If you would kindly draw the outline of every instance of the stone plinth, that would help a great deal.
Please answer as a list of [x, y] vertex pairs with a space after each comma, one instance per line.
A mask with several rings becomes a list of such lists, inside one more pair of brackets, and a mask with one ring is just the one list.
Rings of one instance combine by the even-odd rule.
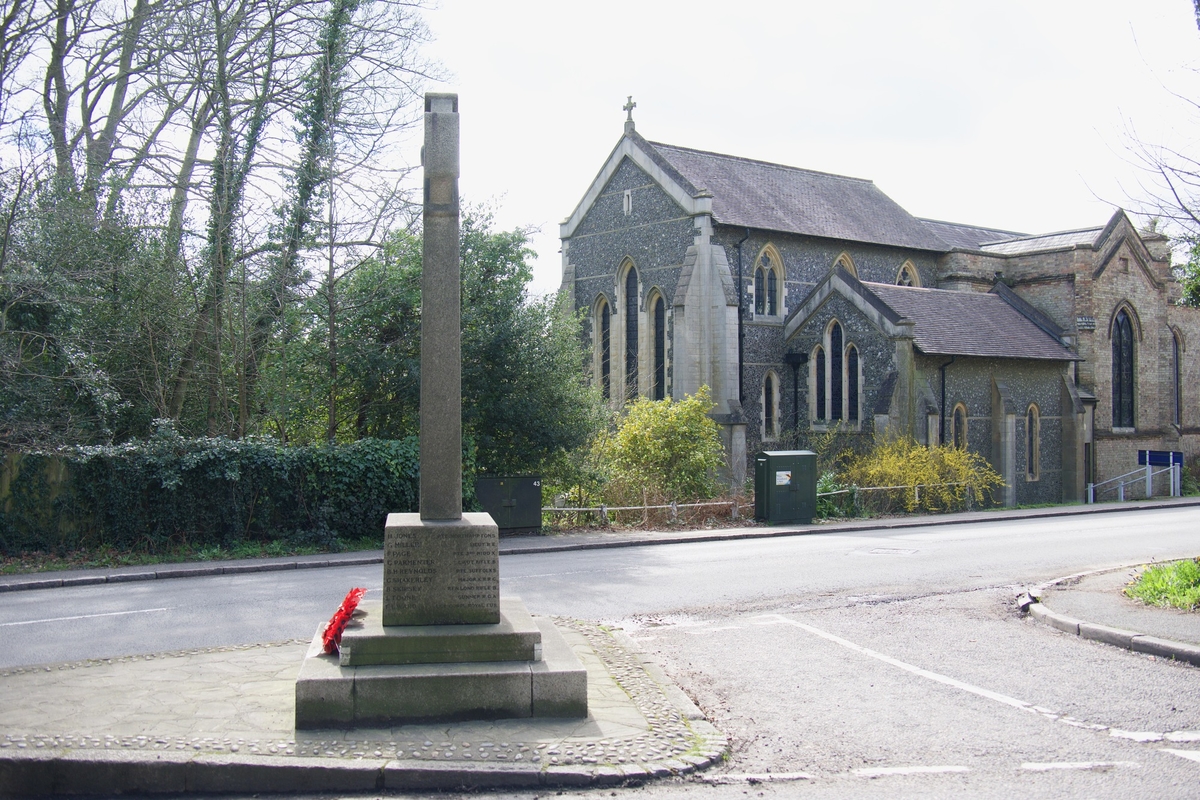
[[[391, 726], [419, 722], [538, 717], [579, 718], [587, 716], [587, 671], [551, 621], [539, 618], [535, 623], [540, 641], [540, 658], [527, 660], [417, 664], [342, 666], [338, 656], [323, 654], [320, 630], [311, 643], [296, 683], [295, 715], [297, 729]], [[528, 616], [519, 600], [506, 599], [506, 610], [514, 603], [521, 608], [513, 617]]]
[[520, 601], [512, 597], [500, 600], [501, 618], [499, 624], [398, 626], [383, 627], [379, 602], [361, 606], [367, 613], [361, 628], [348, 628], [343, 635], [340, 648], [340, 666], [421, 664], [498, 661], [536, 661], [541, 658], [542, 635], [534, 621]]
[[388, 514], [385, 530], [382, 626], [481, 624], [498, 624], [500, 620], [498, 561], [498, 527], [487, 513], [467, 513], [457, 520], [424, 520], [417, 514]]

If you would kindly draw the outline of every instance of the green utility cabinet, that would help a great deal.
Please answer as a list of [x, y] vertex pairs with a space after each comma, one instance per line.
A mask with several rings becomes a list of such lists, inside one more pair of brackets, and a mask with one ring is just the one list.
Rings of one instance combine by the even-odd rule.
[[476, 497], [481, 507], [493, 517], [501, 535], [540, 532], [542, 524], [541, 476], [515, 476], [495, 477], [485, 476], [476, 479]]
[[810, 451], [763, 451], [755, 456], [755, 519], [772, 525], [790, 523], [808, 524], [812, 522], [816, 507], [816, 454]]

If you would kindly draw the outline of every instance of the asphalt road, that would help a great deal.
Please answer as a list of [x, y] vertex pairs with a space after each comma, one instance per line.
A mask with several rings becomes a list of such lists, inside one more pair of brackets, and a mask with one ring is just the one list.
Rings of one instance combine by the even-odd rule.
[[[1062, 634], [1019, 615], [1012, 602], [1018, 587], [1083, 570], [1147, 560], [1193, 556], [1200, 552], [1200, 509], [1165, 510], [859, 533], [504, 557], [501, 561], [502, 590], [523, 597], [532, 611], [619, 623], [653, 655], [734, 742], [730, 764], [699, 778], [623, 790], [633, 797], [876, 796], [1200, 797], [1200, 671]], [[381, 587], [380, 566], [146, 582], [0, 595], [0, 666], [287, 638], [308, 638], [350, 586]]]

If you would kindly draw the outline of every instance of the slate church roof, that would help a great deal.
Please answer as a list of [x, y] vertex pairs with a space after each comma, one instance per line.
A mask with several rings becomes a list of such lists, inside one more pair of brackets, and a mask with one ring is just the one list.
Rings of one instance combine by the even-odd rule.
[[925, 354], [1068, 361], [1079, 357], [1063, 346], [1055, 334], [1057, 326], [1000, 284], [989, 293], [918, 288], [863, 282], [863, 286], [900, 316], [914, 322], [914, 345]]
[[870, 181], [648, 141], [633, 133], [640, 146], [652, 148], [654, 159], [684, 179], [686, 189], [694, 195], [711, 194], [714, 221], [727, 225], [939, 252], [952, 249], [922, 221], [912, 216]]
[[920, 222], [926, 226], [932, 233], [952, 248], [979, 249], [989, 243], [1003, 241], [1025, 236], [1021, 233], [964, 224], [921, 218]]

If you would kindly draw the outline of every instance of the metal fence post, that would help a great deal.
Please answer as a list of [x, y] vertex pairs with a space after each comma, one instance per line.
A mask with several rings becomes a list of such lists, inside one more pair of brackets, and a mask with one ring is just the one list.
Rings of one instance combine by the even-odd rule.
[[1125, 483], [1121, 481], [1118, 485], [1118, 500], [1123, 503], [1125, 499], [1125, 490], [1124, 492]]
[[605, 504], [601, 504], [599, 508], [600, 522], [601, 527], [608, 527], [607, 508]]
[[1147, 456], [1147, 462], [1145, 470], [1145, 497], [1148, 499], [1153, 496], [1153, 477], [1152, 466], [1149, 462], [1150, 460]]
[[1087, 504], [1095, 504], [1095, 485], [1092, 481], [1087, 484]]

